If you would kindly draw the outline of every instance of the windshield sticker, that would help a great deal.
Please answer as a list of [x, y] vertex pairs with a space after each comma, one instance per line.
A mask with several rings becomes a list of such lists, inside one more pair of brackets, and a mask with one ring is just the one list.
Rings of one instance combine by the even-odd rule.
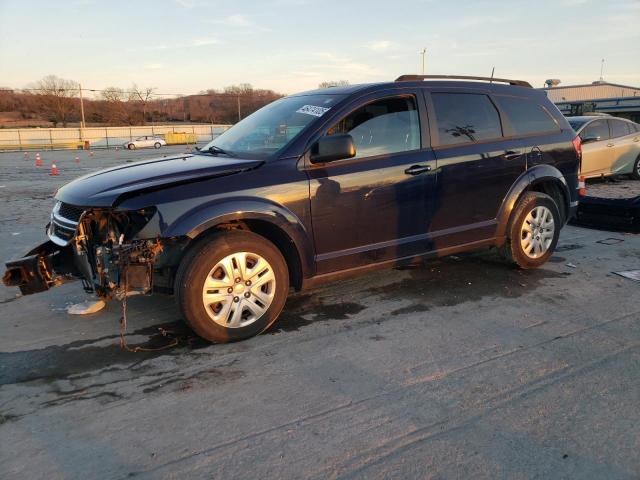
[[295, 112], [299, 113], [320, 117], [330, 109], [330, 108], [323, 107], [311, 105], [305, 105]]

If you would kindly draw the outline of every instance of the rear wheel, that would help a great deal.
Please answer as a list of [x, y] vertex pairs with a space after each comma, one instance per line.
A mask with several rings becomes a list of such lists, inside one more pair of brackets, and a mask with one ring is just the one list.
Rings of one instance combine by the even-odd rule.
[[635, 162], [632, 173], [631, 175], [633, 179], [638, 180], [640, 180], [640, 154], [635, 161]]
[[287, 265], [281, 253], [271, 242], [253, 232], [227, 231], [215, 235], [189, 252], [181, 263], [176, 279], [177, 300], [185, 319], [197, 334], [210, 341], [221, 343], [245, 339], [258, 334], [269, 328], [276, 320], [285, 304], [289, 288], [289, 279]]
[[161, 148], [161, 144], [160, 142], [156, 142], [154, 145], [154, 148], [158, 149]]
[[558, 207], [554, 200], [548, 195], [538, 192], [526, 192], [519, 201], [511, 216], [507, 240], [502, 249], [503, 255], [509, 260], [515, 263], [523, 269], [536, 268], [544, 264], [554, 252], [562, 223]]
[[126, 147], [130, 150], [134, 150], [136, 148], [134, 144], [130, 144]]

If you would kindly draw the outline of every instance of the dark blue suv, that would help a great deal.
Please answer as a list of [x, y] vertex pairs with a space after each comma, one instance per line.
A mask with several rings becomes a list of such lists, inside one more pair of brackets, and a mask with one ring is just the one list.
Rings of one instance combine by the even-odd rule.
[[574, 213], [578, 202], [579, 138], [544, 93], [521, 81], [472, 77], [408, 76], [390, 82], [319, 90], [282, 98], [248, 117], [192, 155], [183, 155], [129, 164], [84, 176], [60, 188], [47, 230], [50, 241], [33, 249], [24, 258], [7, 264], [4, 284], [19, 286], [24, 294], [42, 291], [70, 279], [81, 278], [85, 289], [106, 298], [156, 291], [175, 293], [184, 317], [197, 333], [210, 341], [223, 342], [247, 338], [271, 327], [283, 308], [290, 288], [298, 290], [341, 276], [374, 268], [404, 265], [428, 257], [495, 246], [521, 268], [535, 268], [547, 261], [555, 248], [560, 229]]

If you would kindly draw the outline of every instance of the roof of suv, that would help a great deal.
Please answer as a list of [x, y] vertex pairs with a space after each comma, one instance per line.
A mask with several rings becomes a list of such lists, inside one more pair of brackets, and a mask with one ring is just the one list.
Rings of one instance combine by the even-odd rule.
[[294, 94], [291, 96], [296, 96], [318, 94], [325, 94], [348, 95], [356, 93], [363, 93], [380, 89], [404, 87], [422, 87], [426, 85], [433, 87], [458, 88], [478, 88], [479, 86], [484, 89], [504, 93], [513, 92], [515, 88], [518, 92], [530, 95], [546, 95], [542, 91], [521, 85], [511, 85], [485, 81], [453, 80], [428, 80], [409, 80], [360, 84], [346, 86], [332, 87], [312, 90]]

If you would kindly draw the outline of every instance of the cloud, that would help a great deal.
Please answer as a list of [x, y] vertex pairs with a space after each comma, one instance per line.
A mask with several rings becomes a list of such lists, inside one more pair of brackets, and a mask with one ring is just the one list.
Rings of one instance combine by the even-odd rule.
[[146, 64], [142, 67], [145, 69], [150, 70], [157, 70], [166, 68], [166, 65], [162, 63], [152, 63], [150, 64]]
[[195, 1], [193, 0], [175, 0], [175, 3], [182, 7], [187, 8], [193, 8], [195, 5]]
[[199, 39], [195, 39], [191, 41], [187, 46], [198, 47], [213, 45], [217, 45], [222, 43], [219, 39], [215, 38], [203, 38]]
[[249, 18], [242, 14], [233, 14], [220, 19], [215, 19], [210, 21], [210, 23], [228, 26], [233, 27], [249, 27], [255, 25]]
[[380, 40], [378, 41], [372, 41], [365, 45], [365, 47], [375, 52], [379, 52], [388, 50], [389, 49], [393, 46], [392, 42], [385, 40]]

